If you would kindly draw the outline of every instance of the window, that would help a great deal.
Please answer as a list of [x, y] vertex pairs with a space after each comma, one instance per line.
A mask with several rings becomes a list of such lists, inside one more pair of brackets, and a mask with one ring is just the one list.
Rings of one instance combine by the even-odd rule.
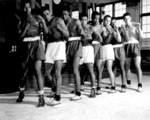
[[145, 13], [150, 12], [150, 0], [142, 0], [142, 13]]
[[141, 19], [142, 29], [144, 36], [144, 38], [150, 38], [150, 0], [142, 0], [141, 7], [142, 8], [141, 11], [142, 9], [141, 14]]
[[79, 11], [73, 11], [72, 14], [72, 18], [80, 19], [79, 18]]
[[105, 15], [110, 15], [110, 16], [115, 18], [118, 25], [119, 26], [120, 26], [125, 23], [124, 22], [122, 19], [123, 14], [126, 13], [126, 4], [124, 4], [121, 2], [116, 2], [114, 3], [109, 4], [102, 6], [101, 7], [101, 11], [104, 11], [104, 16], [102, 14], [101, 17], [102, 19]]
[[115, 3], [114, 6], [114, 10], [115, 8], [114, 13], [114, 17], [122, 17], [125, 12], [126, 14], [126, 4], [119, 3]]
[[150, 38], [150, 16], [143, 16], [142, 19], [142, 30], [144, 34], [145, 39], [146, 38]]
[[126, 4], [122, 4], [121, 2], [119, 3], [115, 3], [114, 6], [114, 18], [116, 18], [117, 25], [120, 26], [123, 24], [124, 24], [124, 22], [121, 17], [122, 17], [125, 12], [126, 14]]
[[96, 9], [96, 11], [100, 13], [100, 6], [97, 6]]
[[88, 8], [88, 20], [91, 21], [92, 13], [92, 11], [93, 13], [92, 8]]
[[121, 27], [119, 26], [124, 25], [125, 25], [124, 21], [121, 19], [116, 19], [117, 26]]
[[111, 4], [107, 5], [104, 6], [105, 15], [108, 15], [113, 16], [113, 5]]

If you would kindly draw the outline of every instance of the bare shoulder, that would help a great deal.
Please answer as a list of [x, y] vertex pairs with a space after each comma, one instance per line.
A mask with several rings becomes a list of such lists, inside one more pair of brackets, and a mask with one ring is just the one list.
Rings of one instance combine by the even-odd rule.
[[106, 27], [102, 25], [98, 25], [101, 26], [99, 28], [103, 30], [107, 29], [106, 28]]
[[91, 29], [91, 30], [95, 31], [96, 30], [95, 27], [89, 24], [88, 24]]
[[58, 17], [57, 18], [57, 23], [60, 24], [64, 24], [64, 20], [62, 18]]
[[75, 24], [80, 25], [81, 23], [79, 19], [74, 19]]
[[64, 22], [64, 20], [62, 18], [58, 17], [57, 20], [58, 18], [58, 22]]
[[88, 27], [91, 29], [93, 29], [93, 26], [89, 24], [88, 23]]
[[93, 30], [98, 31], [105, 31], [106, 28], [102, 25], [96, 25], [98, 26], [93, 26]]
[[101, 28], [100, 28], [102, 32], [107, 31], [105, 26], [101, 25]]

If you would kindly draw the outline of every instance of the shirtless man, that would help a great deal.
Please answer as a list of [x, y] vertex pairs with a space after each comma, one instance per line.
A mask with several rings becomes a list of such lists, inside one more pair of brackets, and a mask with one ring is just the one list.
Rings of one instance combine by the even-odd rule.
[[[107, 15], [106, 15], [103, 20], [103, 24], [105, 28], [105, 32], [103, 32], [102, 37], [103, 38], [102, 45], [100, 51], [101, 49], [101, 53], [100, 57], [101, 55], [99, 62], [100, 75], [98, 76], [100, 76], [99, 81], [99, 86], [102, 78], [102, 74], [105, 63], [106, 63], [106, 66], [110, 77], [111, 83], [111, 89], [110, 93], [112, 93], [116, 92], [115, 89], [115, 79], [114, 74], [112, 70], [112, 68], [114, 57], [114, 53], [113, 48], [111, 42], [113, 36], [114, 38], [116, 34], [113, 30], [110, 25], [111, 21], [111, 16]], [[116, 38], [118, 39], [117, 36]]]
[[[21, 66], [22, 64], [21, 78], [19, 86], [20, 90], [19, 96], [16, 102], [22, 102], [24, 97], [25, 84], [26, 80], [25, 82], [27, 76], [29, 67], [32, 66], [33, 66], [35, 75], [37, 82], [38, 89], [39, 93], [39, 100], [38, 107], [41, 107], [45, 105], [43, 85], [43, 81], [41, 69], [42, 65], [42, 61], [46, 60], [45, 59], [44, 48], [40, 39], [40, 29], [46, 30], [42, 28], [40, 28], [40, 23], [37, 15], [33, 15], [31, 12], [31, 7], [30, 2], [26, 0], [25, 3], [23, 0], [23, 7], [24, 17], [19, 25], [19, 34], [21, 42], [20, 50]], [[44, 22], [43, 21], [43, 26], [46, 26]]]
[[[47, 26], [48, 30], [44, 33], [47, 34], [49, 37], [49, 42], [47, 46], [46, 53], [46, 62], [45, 60], [46, 66], [49, 63], [53, 63], [55, 67], [56, 83], [56, 92], [54, 97], [51, 101], [50, 105], [57, 105], [61, 103], [61, 93], [62, 77], [61, 72], [64, 60], [65, 62], [66, 60], [66, 42], [65, 42], [68, 38], [69, 37], [69, 33], [67, 27], [64, 22], [60, 17], [53, 17], [52, 18], [51, 13], [48, 8], [44, 7], [46, 8], [42, 10], [44, 11], [42, 12], [45, 20], [47, 21]], [[49, 72], [46, 73], [50, 74]]]
[[118, 33], [118, 37], [117, 40], [114, 36], [112, 41], [113, 42], [111, 42], [113, 46], [115, 57], [113, 68], [114, 73], [116, 76], [117, 69], [116, 71], [117, 67], [118, 65], [121, 71], [122, 84], [121, 87], [121, 92], [126, 92], [126, 82], [125, 67], [125, 58], [126, 60], [125, 56], [125, 52], [123, 44], [124, 43], [124, 39], [122, 38], [121, 37], [120, 33], [121, 29], [118, 28], [120, 27], [118, 27], [115, 19], [112, 19], [111, 21], [111, 25], [114, 31], [114, 33], [115, 31], [117, 35]]
[[72, 97], [71, 100], [77, 100], [81, 99], [80, 83], [81, 83], [79, 71], [79, 63], [82, 56], [82, 45], [81, 41], [78, 37], [84, 36], [85, 34], [81, 25], [81, 22], [77, 19], [71, 18], [69, 15], [69, 10], [68, 8], [64, 8], [62, 12], [62, 17], [64, 20], [68, 28], [70, 36], [68, 37], [72, 37], [74, 39], [78, 38], [76, 39], [78, 40], [70, 41], [67, 43], [67, 62], [69, 61], [73, 62], [73, 72], [75, 80], [75, 96]]
[[101, 52], [100, 54], [101, 44], [103, 40], [102, 39], [102, 34], [105, 34], [106, 30], [105, 29], [101, 24], [100, 26], [100, 14], [98, 12], [94, 11], [92, 14], [92, 25], [93, 29], [97, 34], [98, 35], [99, 35], [98, 39], [96, 39], [94, 40], [99, 42], [95, 43], [93, 41], [94, 52], [95, 62], [97, 69], [98, 73], [96, 74], [98, 74], [97, 87], [97, 95], [98, 95], [102, 94], [100, 90], [101, 89], [100, 86], [100, 80], [102, 75], [101, 71], [102, 72], [100, 68], [100, 58]]
[[126, 13], [123, 15], [124, 23], [125, 21], [125, 25], [126, 26], [122, 25], [123, 33], [123, 37], [126, 38], [125, 50], [126, 54], [126, 63], [125, 67], [126, 69], [127, 79], [129, 76], [129, 72], [130, 68], [131, 58], [133, 58], [135, 65], [137, 73], [138, 83], [138, 92], [142, 92], [142, 78], [141, 61], [140, 46], [139, 42], [140, 43], [143, 37], [143, 34], [139, 24], [136, 24], [131, 21], [131, 15], [130, 13]]
[[81, 16], [81, 23], [84, 31], [86, 35], [86, 37], [85, 35], [82, 39], [83, 51], [83, 59], [82, 57], [81, 62], [86, 64], [90, 74], [91, 80], [91, 92], [90, 97], [95, 97], [95, 80], [94, 65], [94, 49], [92, 45], [92, 41], [97, 37], [98, 37], [98, 36], [95, 31], [94, 31], [92, 26], [89, 24], [87, 24], [88, 20], [88, 18], [87, 14], [82, 13]]

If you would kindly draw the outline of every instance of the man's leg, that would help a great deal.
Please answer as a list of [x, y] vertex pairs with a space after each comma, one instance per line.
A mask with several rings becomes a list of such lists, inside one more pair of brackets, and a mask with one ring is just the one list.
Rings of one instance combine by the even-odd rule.
[[76, 89], [75, 87], [75, 93], [76, 95], [70, 99], [73, 100], [77, 100], [81, 99], [81, 91], [80, 93], [81, 82], [79, 70], [79, 63], [81, 58], [76, 56], [75, 58], [74, 56], [73, 65], [73, 70], [75, 81], [76, 86], [75, 84]]
[[91, 92], [90, 97], [93, 97], [91, 98], [95, 97], [95, 74], [93, 68], [93, 63], [87, 63], [87, 67], [89, 71], [91, 79]]
[[50, 83], [51, 86], [52, 79], [52, 75], [51, 74], [54, 64], [49, 63], [45, 63], [45, 71], [46, 77], [48, 78], [48, 82]]
[[120, 63], [121, 72], [122, 84], [121, 89], [122, 87], [122, 92], [126, 92], [126, 81], [125, 68], [125, 60], [121, 60]]
[[29, 65], [25, 62], [26, 63], [22, 63], [21, 66], [21, 71], [20, 75], [19, 79], [20, 77], [19, 88], [19, 92], [20, 90], [19, 95], [17, 99], [16, 102], [22, 102], [24, 97], [24, 92], [25, 88], [26, 78], [28, 73], [29, 67]]
[[102, 94], [100, 90], [101, 88], [101, 81], [104, 67], [105, 63], [106, 62], [100, 59], [96, 62], [97, 69], [98, 71], [98, 75], [97, 88], [97, 93], [98, 95]]
[[56, 82], [54, 76], [52, 74], [52, 70], [54, 66], [54, 64], [49, 63], [45, 63], [45, 72], [48, 79], [48, 81], [50, 84], [52, 91], [50, 95], [50, 97], [54, 97], [54, 95], [56, 91]]
[[83, 65], [80, 65], [80, 69], [81, 83], [81, 89], [80, 87], [81, 91], [84, 91], [84, 83], [86, 79], [88, 74], [86, 70], [85, 71], [86, 67], [84, 63]]
[[34, 65], [35, 71], [35, 76], [37, 80], [38, 89], [39, 93], [39, 100], [38, 107], [41, 107], [45, 105], [44, 94], [44, 81], [42, 77], [42, 70], [41, 72], [42, 65], [42, 61], [41, 60], [37, 60], [37, 62], [36, 60]]
[[138, 56], [134, 58], [135, 65], [137, 73], [138, 83], [138, 91], [141, 92], [142, 92], [142, 76], [141, 63], [141, 58], [142, 57]]
[[131, 85], [129, 84], [131, 84], [130, 75], [130, 68], [131, 64], [130, 66], [131, 62], [131, 58], [126, 58], [125, 65], [125, 70], [126, 74], [127, 84]]
[[[120, 76], [121, 73], [118, 74], [118, 70], [117, 72], [118, 68], [119, 68], [121, 72], [120, 61], [119, 62], [118, 58], [115, 58], [114, 62], [113, 60], [112, 70], [114, 74], [115, 79], [119, 74]], [[115, 83], [116, 85], [116, 80]], [[121, 75], [121, 77], [122, 77], [122, 76]]]
[[112, 70], [113, 60], [108, 60], [106, 61], [107, 65], [107, 69], [110, 77], [111, 83], [111, 91], [114, 92], [115, 92], [115, 79], [114, 74]]
[[117, 62], [119, 62], [115, 60], [113, 63], [113, 65], [112, 69], [114, 73], [115, 78], [117, 74]]
[[62, 103], [60, 102], [61, 98], [61, 92], [62, 80], [61, 69], [62, 71], [63, 61], [62, 60], [59, 60], [55, 61], [55, 68], [56, 82], [56, 93], [54, 99], [51, 103], [51, 105], [56, 105]]

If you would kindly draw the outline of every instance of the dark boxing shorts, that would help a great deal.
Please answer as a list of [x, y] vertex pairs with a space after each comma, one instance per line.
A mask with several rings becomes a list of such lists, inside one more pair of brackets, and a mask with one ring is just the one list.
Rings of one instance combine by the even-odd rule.
[[83, 56], [82, 49], [82, 45], [81, 41], [71, 41], [67, 43], [67, 61], [71, 59], [74, 59], [76, 57], [82, 57]]
[[126, 58], [133, 58], [139, 56], [141, 56], [140, 49], [140, 45], [137, 43], [133, 43], [131, 44], [125, 44], [124, 47], [126, 55]]
[[114, 50], [115, 60], [124, 61], [126, 59], [125, 55], [125, 51], [123, 46], [121, 47], [115, 47]]
[[40, 40], [36, 40], [38, 41], [26, 42], [24, 42], [19, 45], [21, 45], [20, 48], [20, 52], [19, 50], [20, 56], [21, 63], [22, 62], [29, 62], [27, 61], [33, 62], [39, 60], [45, 60], [45, 53], [44, 48]]

